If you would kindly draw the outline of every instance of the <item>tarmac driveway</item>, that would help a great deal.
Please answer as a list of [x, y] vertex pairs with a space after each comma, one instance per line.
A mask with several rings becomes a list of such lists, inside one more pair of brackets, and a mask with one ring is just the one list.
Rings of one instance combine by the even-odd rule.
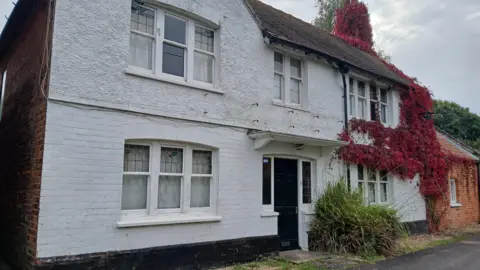
[[401, 270], [405, 269], [414, 270], [426, 270], [430, 269], [441, 270], [459, 269], [464, 270], [480, 270], [480, 236], [475, 236], [475, 237], [456, 243], [447, 245], [439, 246], [433, 248], [402, 256], [380, 262], [374, 265], [365, 265], [354, 269], [363, 270], [388, 270], [386, 269]]

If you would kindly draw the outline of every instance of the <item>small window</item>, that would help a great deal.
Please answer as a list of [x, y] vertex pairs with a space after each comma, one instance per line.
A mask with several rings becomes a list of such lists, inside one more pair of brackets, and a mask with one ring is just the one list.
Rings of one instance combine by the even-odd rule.
[[302, 64], [302, 60], [292, 57], [285, 56], [281, 53], [277, 52], [274, 52], [274, 67], [273, 98], [277, 100], [281, 100], [282, 102], [301, 105], [304, 94], [302, 93], [303, 89], [303, 76], [304, 72]]
[[451, 179], [449, 180], [450, 188], [450, 201], [451, 205], [458, 205], [457, 196], [456, 183], [455, 179]]
[[204, 82], [209, 83], [213, 83], [214, 57], [214, 32], [204, 27], [196, 26], [195, 29], [195, 43], [194, 76], [195, 80]]
[[171, 15], [165, 15], [165, 37], [163, 47], [163, 73], [181, 77], [184, 77], [185, 71], [185, 52], [187, 48], [186, 45], [186, 21]]
[[363, 195], [365, 202], [370, 204], [383, 203], [388, 203], [389, 201], [390, 187], [388, 173], [387, 171], [380, 171], [362, 167], [364, 166], [357, 165], [358, 177], [358, 187]]
[[271, 205], [272, 203], [272, 192], [271, 188], [272, 178], [272, 159], [270, 158], [264, 157], [263, 160], [263, 176], [262, 195], [262, 199], [263, 205]]
[[161, 147], [160, 166], [160, 172], [158, 188], [158, 209], [179, 209], [181, 202], [181, 192], [182, 182], [184, 178], [183, 169], [183, 149], [179, 148], [171, 148]]
[[283, 55], [275, 51], [274, 56], [274, 99], [282, 100], [283, 98], [284, 82], [284, 72]]
[[356, 110], [355, 101], [356, 101], [354, 87], [354, 82], [353, 78], [350, 78], [349, 81], [349, 112], [351, 117], [355, 117]]
[[370, 85], [370, 120], [374, 121], [378, 120], [378, 115], [377, 117], [378, 111], [378, 94], [377, 89], [375, 85]]
[[300, 104], [301, 95], [300, 91], [301, 91], [302, 74], [301, 65], [301, 61], [297, 59], [291, 58], [290, 61], [290, 73], [291, 77], [290, 90], [290, 102], [293, 103]]
[[302, 179], [303, 195], [303, 199], [302, 199], [304, 204], [308, 204], [312, 202], [312, 196], [311, 177], [312, 177], [311, 172], [311, 162], [304, 161], [303, 163], [302, 161]]
[[387, 124], [388, 122], [388, 99], [387, 90], [385, 89], [380, 89], [380, 119], [382, 123]]
[[358, 88], [358, 115], [357, 115], [359, 119], [366, 119], [367, 111], [366, 112], [367, 106], [366, 91], [364, 82], [358, 81], [357, 90]]

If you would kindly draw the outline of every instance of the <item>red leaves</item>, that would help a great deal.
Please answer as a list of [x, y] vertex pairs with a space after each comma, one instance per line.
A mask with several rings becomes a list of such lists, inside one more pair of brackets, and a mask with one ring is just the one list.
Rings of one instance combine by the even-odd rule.
[[[369, 122], [362, 120], [354, 119], [350, 121], [350, 130], [342, 132], [339, 136], [341, 140], [351, 142], [348, 146], [343, 147], [339, 152], [341, 158], [348, 162], [388, 171], [405, 179], [411, 179], [417, 174], [421, 175], [420, 189], [423, 195], [436, 197], [443, 193], [448, 187], [448, 172], [453, 163], [459, 163], [463, 164], [467, 161], [443, 152], [437, 139], [433, 121], [424, 118], [425, 114], [432, 110], [433, 102], [430, 91], [425, 87], [417, 83], [416, 79], [409, 77], [394, 65], [379, 58], [383, 63], [400, 76], [410, 81], [410, 89], [406, 91], [399, 89], [401, 100], [400, 124], [395, 128], [384, 127], [380, 122]], [[333, 33], [351, 45], [378, 57], [377, 53], [373, 49], [372, 29], [368, 9], [365, 4], [352, 0], [345, 5], [345, 7], [336, 11], [336, 23]], [[366, 135], [373, 141], [369, 145], [357, 144], [352, 136], [351, 131], [362, 135]]]

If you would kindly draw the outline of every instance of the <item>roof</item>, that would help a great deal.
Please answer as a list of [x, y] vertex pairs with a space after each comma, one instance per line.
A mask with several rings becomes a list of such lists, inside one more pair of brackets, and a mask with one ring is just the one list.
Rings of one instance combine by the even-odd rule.
[[405, 86], [409, 86], [409, 81], [401, 77], [376, 57], [365, 52], [349, 44], [340, 38], [311, 24], [301, 20], [291, 15], [274, 8], [257, 0], [246, 0], [258, 23], [266, 36], [275, 38], [280, 40], [303, 48], [312, 51], [321, 55], [341, 62], [365, 72], [379, 79], [385, 79]]
[[439, 142], [443, 151], [454, 155], [458, 157], [465, 158], [476, 161], [480, 161], [480, 158], [474, 154], [477, 153], [472, 149], [466, 146], [462, 143], [455, 139], [449, 135], [437, 129], [437, 139]]

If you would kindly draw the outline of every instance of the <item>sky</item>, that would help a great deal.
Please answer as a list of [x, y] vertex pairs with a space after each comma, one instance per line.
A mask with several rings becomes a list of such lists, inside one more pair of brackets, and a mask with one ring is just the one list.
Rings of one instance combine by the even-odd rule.
[[[480, 84], [475, 83], [475, 78], [480, 79], [480, 0], [364, 0], [370, 11], [376, 47], [383, 50], [392, 57], [392, 62], [409, 75], [417, 78], [431, 89], [435, 98], [445, 100], [454, 101], [476, 113], [480, 113]], [[275, 7], [309, 22], [313, 20], [317, 12], [315, 5], [315, 0], [261, 0]], [[0, 0], [0, 28], [3, 28], [6, 18], [13, 7], [12, 0]]]

